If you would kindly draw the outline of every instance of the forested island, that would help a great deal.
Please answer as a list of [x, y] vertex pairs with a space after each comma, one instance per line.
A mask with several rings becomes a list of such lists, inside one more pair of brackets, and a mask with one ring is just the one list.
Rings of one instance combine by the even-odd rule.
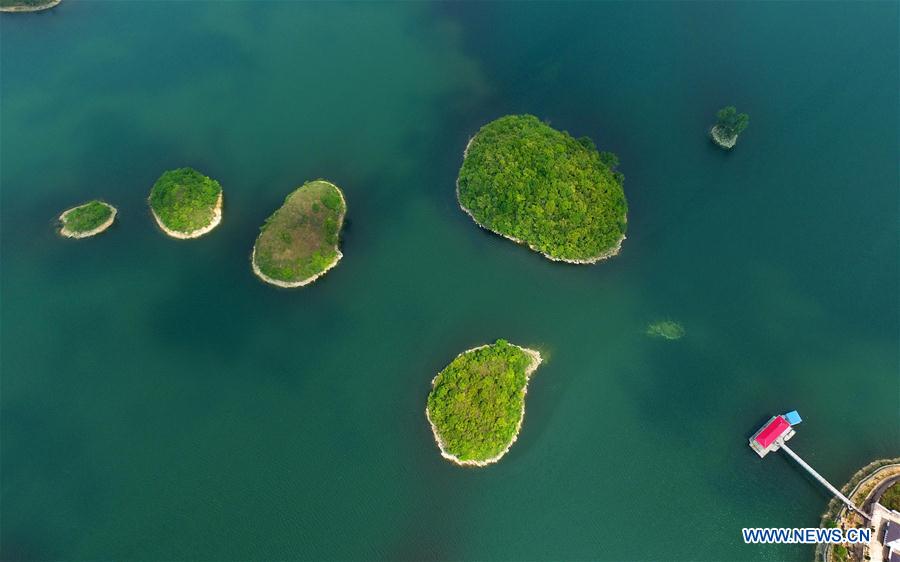
[[222, 216], [223, 192], [221, 185], [216, 181], [189, 167], [166, 171], [155, 183], [151, 190], [149, 201], [152, 214], [160, 228], [168, 235], [174, 238], [185, 239], [197, 238], [211, 231], [221, 222]]
[[457, 181], [457, 197], [461, 208], [481, 227], [528, 247], [552, 260], [583, 264], [593, 263], [617, 254], [625, 237], [627, 206], [623, 188], [624, 176], [615, 170], [619, 160], [612, 152], [599, 152], [589, 137], [573, 138], [567, 132], [555, 130], [532, 115], [510, 115], [498, 119], [482, 127], [468, 143]]
[[62, 0], [0, 0], [0, 12], [32, 12], [50, 9], [58, 5]]
[[94, 200], [64, 211], [59, 217], [61, 227], [59, 232], [62, 236], [79, 239], [96, 235], [108, 229], [113, 223], [117, 213], [117, 209], [105, 202], [98, 200]]
[[288, 195], [283, 205], [264, 222], [253, 249], [251, 260], [253, 272], [265, 282], [285, 288], [300, 287], [313, 282], [335, 266], [342, 257], [339, 247], [339, 236], [346, 212], [346, 202], [342, 191], [332, 183], [320, 179], [306, 183]]
[[426, 416], [443, 457], [459, 465], [472, 466], [484, 466], [497, 461], [505, 455], [517, 438], [523, 422], [525, 410], [525, 397], [530, 376], [535, 372], [543, 359], [538, 351], [520, 347], [501, 339], [492, 344], [473, 348], [459, 355], [432, 380], [432, 389], [427, 399]]
[[717, 112], [717, 123], [710, 129], [710, 135], [715, 144], [724, 149], [729, 150], [733, 148], [737, 141], [739, 134], [744, 131], [749, 123], [749, 116], [745, 113], [737, 113], [735, 106], [728, 106], [721, 109]]

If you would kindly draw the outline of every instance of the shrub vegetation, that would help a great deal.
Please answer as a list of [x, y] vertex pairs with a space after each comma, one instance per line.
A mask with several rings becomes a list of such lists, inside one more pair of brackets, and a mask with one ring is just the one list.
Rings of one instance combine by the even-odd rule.
[[305, 184], [288, 195], [283, 205], [270, 216], [262, 226], [254, 248], [254, 262], [263, 274], [273, 279], [286, 282], [302, 281], [322, 272], [332, 263], [339, 253], [338, 240], [346, 209], [344, 200], [338, 188], [325, 180], [315, 180]]
[[462, 461], [477, 461], [490, 459], [503, 452], [513, 439], [522, 414], [527, 380], [526, 372], [533, 359], [528, 353], [502, 339], [491, 345], [465, 353], [457, 357], [437, 375], [427, 401], [428, 414], [446, 451]]
[[745, 113], [738, 113], [734, 106], [728, 106], [721, 109], [717, 112], [717, 122], [716, 126], [723, 137], [731, 139], [735, 137], [745, 130], [749, 122], [749, 116]]
[[460, 204], [472, 214], [476, 221], [491, 230], [517, 239], [552, 258], [584, 261], [607, 255], [616, 248], [625, 232], [627, 206], [622, 185], [625, 176], [615, 170], [619, 159], [610, 152], [599, 152], [589, 137], [575, 139], [565, 132], [558, 131], [530, 115], [512, 115], [500, 118], [482, 127], [471, 142], [458, 177], [458, 195]]
[[900, 483], [895, 483], [886, 490], [879, 501], [879, 503], [888, 509], [896, 511], [900, 511]]
[[208, 226], [213, 219], [215, 206], [222, 191], [221, 185], [216, 181], [189, 167], [185, 167], [164, 172], [152, 187], [150, 195], [150, 205], [157, 217], [167, 228], [182, 233], [188, 233]]
[[847, 547], [842, 544], [837, 544], [833, 546], [832, 555], [832, 562], [844, 562], [848, 560], [848, 551]]
[[65, 213], [62, 222], [65, 229], [74, 233], [80, 233], [90, 231], [97, 228], [109, 219], [114, 210], [107, 204], [98, 200], [93, 200], [83, 205], [76, 207]]

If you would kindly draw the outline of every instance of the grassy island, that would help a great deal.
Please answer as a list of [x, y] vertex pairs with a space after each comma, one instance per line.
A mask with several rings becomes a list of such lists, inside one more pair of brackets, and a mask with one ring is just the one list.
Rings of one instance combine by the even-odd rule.
[[542, 362], [540, 352], [515, 346], [501, 339], [492, 344], [473, 348], [459, 355], [432, 380], [432, 389], [427, 400], [426, 414], [443, 457], [461, 465], [482, 466], [498, 461], [509, 449], [516, 440], [524, 418], [525, 400], [529, 378]]
[[164, 172], [152, 187], [149, 199], [152, 214], [160, 228], [169, 236], [180, 239], [196, 238], [210, 232], [221, 222], [223, 193], [221, 185], [216, 181], [189, 167], [185, 167]]
[[739, 114], [734, 106], [728, 106], [717, 111], [717, 123], [710, 129], [710, 135], [715, 144], [724, 149], [729, 150], [735, 146], [739, 134], [744, 131], [749, 123], [749, 116], [743, 112]]
[[461, 207], [480, 226], [541, 253], [549, 259], [574, 263], [593, 263], [617, 254], [625, 237], [627, 205], [623, 189], [624, 176], [615, 170], [619, 159], [610, 152], [599, 152], [589, 137], [575, 139], [565, 132], [558, 131], [530, 115], [509, 115], [488, 123], [469, 141], [457, 182], [457, 196]]
[[291, 193], [280, 208], [265, 221], [253, 249], [251, 260], [254, 273], [266, 282], [283, 287], [299, 287], [311, 283], [337, 264], [342, 257], [339, 247], [339, 236], [346, 211], [346, 201], [340, 189], [332, 183], [321, 179], [308, 182]]
[[113, 224], [117, 211], [114, 207], [100, 200], [94, 200], [87, 203], [68, 209], [58, 217], [61, 225], [60, 234], [66, 237], [75, 238], [86, 238], [103, 232]]
[[0, 0], [0, 12], [32, 12], [50, 9], [59, 4], [62, 0]]

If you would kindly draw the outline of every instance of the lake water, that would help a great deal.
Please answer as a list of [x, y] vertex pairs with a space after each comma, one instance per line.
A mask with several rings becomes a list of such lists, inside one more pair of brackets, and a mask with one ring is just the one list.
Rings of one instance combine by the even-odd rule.
[[[898, 187], [898, 3], [413, 3], [187, 2], [66, 0], [50, 12], [0, 17], [0, 133], [2, 437], [2, 558], [11, 560], [514, 559], [809, 560], [812, 547], [745, 546], [740, 528], [815, 526], [827, 494], [780, 452], [760, 460], [746, 439], [769, 415], [796, 408], [805, 418], [792, 447], [825, 476], [840, 484], [866, 461], [900, 453]], [[453, 189], [464, 145], [480, 125], [503, 114], [529, 112], [619, 155], [630, 207], [628, 236], [620, 256], [593, 266], [560, 265], [479, 229], [457, 207]], [[530, 385], [520, 440], [499, 464], [475, 471], [441, 460], [423, 413], [432, 377], [461, 350], [499, 338], [542, 350], [548, 358]], [[312, 286], [287, 292], [261, 283], [250, 273], [249, 254], [260, 224], [294, 187], [322, 176], [344, 188], [349, 208], [341, 264]], [[162, 236], [149, 215], [145, 197], [162, 170], [190, 165], [219, 180], [225, 189], [224, 221], [211, 235], [187, 243]], [[120, 208], [116, 225], [94, 240], [70, 241], [56, 236], [53, 220], [63, 209], [99, 196]], [[718, 108], [729, 103], [750, 114], [750, 125], [731, 154], [715, 148], [705, 136]], [[681, 322], [687, 334], [677, 342], [647, 337], [646, 325], [665, 318]]]

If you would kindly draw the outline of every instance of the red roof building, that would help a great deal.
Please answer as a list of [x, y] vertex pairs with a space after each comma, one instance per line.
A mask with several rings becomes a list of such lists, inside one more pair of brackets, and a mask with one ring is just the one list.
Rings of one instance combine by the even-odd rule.
[[781, 416], [776, 416], [765, 426], [759, 431], [755, 438], [761, 447], [766, 448], [768, 447], [787, 430], [792, 426]]
[[778, 450], [783, 443], [791, 438], [795, 433], [790, 422], [783, 416], [774, 416], [750, 438], [750, 447], [762, 458], [769, 452]]
[[[796, 411], [791, 411], [784, 415], [774, 416], [749, 439], [749, 445], [761, 458], [774, 451], [783, 450], [813, 477], [829, 490], [833, 495], [855, 512], [862, 515], [867, 521], [870, 517], [854, 505], [852, 501], [843, 494], [797, 455], [786, 443], [796, 433], [792, 426], [799, 424], [802, 420]], [[900, 539], [897, 539], [898, 549], [900, 549]], [[884, 542], [885, 546], [888, 546], [887, 536]], [[898, 562], [900, 562], [900, 553], [898, 553]]]

